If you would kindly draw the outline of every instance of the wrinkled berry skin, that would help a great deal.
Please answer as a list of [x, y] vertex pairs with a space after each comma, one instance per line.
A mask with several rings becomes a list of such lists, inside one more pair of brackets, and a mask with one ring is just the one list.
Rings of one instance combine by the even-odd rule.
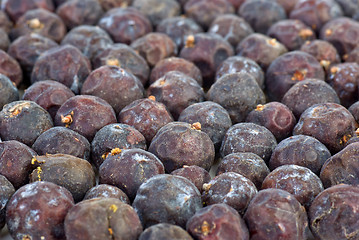
[[32, 158], [38, 154], [26, 145], [20, 142], [13, 140], [10, 141], [6, 141], [0, 142], [0, 174], [6, 177], [12, 184], [16, 189], [28, 183], [29, 181], [28, 176], [31, 172], [37, 165], [32, 164]]
[[75, 94], [79, 93], [83, 83], [89, 74], [91, 70], [90, 62], [76, 47], [69, 45], [62, 46], [56, 47], [45, 52], [39, 57], [35, 63], [31, 77], [31, 84], [39, 81], [51, 79], [59, 82], [65, 85], [71, 89]]
[[192, 104], [204, 101], [204, 92], [202, 87], [192, 78], [184, 73], [177, 71], [170, 71], [150, 85], [147, 90], [147, 95], [155, 97], [156, 101], [163, 103], [176, 121], [183, 110]]
[[249, 152], [243, 152], [241, 153], [232, 153], [224, 157], [219, 164], [217, 169], [216, 176], [226, 172], [234, 172], [242, 175], [247, 178], [254, 183], [257, 189], [261, 189], [262, 183], [265, 178], [270, 172], [264, 160], [256, 154]]
[[29, 10], [39, 8], [45, 9], [49, 11], [54, 11], [54, 5], [52, 1], [50, 0], [31, 0], [27, 1], [17, 0], [11, 0], [9, 1], [3, 1], [2, 5], [3, 3], [2, 9], [4, 9], [12, 21], [16, 22], [23, 14]]
[[275, 169], [270, 173], [267, 176], [264, 180], [262, 185], [262, 189], [273, 188], [281, 189], [286, 191], [290, 193], [308, 210], [312, 202], [317, 195], [324, 190], [323, 185], [319, 177], [313, 173], [310, 169], [296, 165], [284, 165]]
[[39, 8], [28, 11], [23, 15], [19, 18], [14, 27], [11, 31], [9, 35], [11, 39], [15, 39], [21, 36], [27, 35], [28, 34], [35, 33], [39, 34], [56, 42], [60, 42], [66, 34], [66, 27], [60, 17], [54, 13], [48, 11], [44, 9]]
[[315, 78], [319, 79], [324, 80], [325, 76], [325, 73], [322, 66], [320, 64], [313, 56], [307, 53], [300, 51], [292, 51], [282, 55], [276, 59], [272, 62], [267, 70], [266, 75], [266, 82], [267, 92], [269, 99], [276, 101], [281, 101], [285, 93], [296, 83], [300, 81], [304, 80], [308, 78]]
[[331, 157], [331, 153], [326, 147], [326, 146], [319, 141], [313, 137], [304, 135], [295, 135], [281, 141], [276, 147], [273, 152], [270, 159], [268, 164], [270, 169], [273, 170], [280, 166], [289, 164], [293, 164], [309, 168], [313, 172], [318, 175], [319, 175], [321, 169], [326, 160]]
[[294, 85], [286, 92], [281, 101], [284, 104], [292, 111], [294, 115], [298, 120], [303, 112], [308, 108], [315, 104], [324, 103], [330, 102], [340, 104], [340, 100], [337, 94], [333, 88], [326, 82], [319, 79], [310, 78], [302, 81], [298, 82]]
[[236, 48], [236, 52], [238, 56], [246, 57], [255, 61], [265, 72], [272, 62], [281, 55], [288, 52], [287, 48], [281, 43], [275, 39], [263, 34], [259, 33], [252, 33], [246, 37], [238, 44]]
[[359, 200], [359, 189], [358, 187], [345, 184], [340, 184], [326, 189], [315, 198], [308, 212], [309, 218], [309, 222], [313, 235], [318, 239], [323, 240], [352, 239], [358, 239], [359, 235], [357, 230], [359, 229], [359, 224], [357, 220], [359, 216], [359, 213], [357, 212]]
[[183, 228], [185, 228], [187, 222], [202, 206], [201, 196], [195, 185], [185, 178], [166, 174], [160, 174], [151, 178], [141, 185], [138, 191], [135, 199], [132, 205], [141, 219], [142, 225], [146, 228], [158, 223], [166, 223], [175, 224]]
[[30, 178], [30, 182], [43, 181], [51, 182], [63, 187], [70, 191], [73, 197], [75, 202], [81, 201], [88, 190], [96, 184], [95, 173], [90, 163], [86, 160], [69, 155], [65, 154], [48, 154], [40, 156], [36, 156], [36, 161], [41, 165], [31, 173], [29, 177]]
[[59, 109], [55, 117], [55, 126], [64, 126], [79, 133], [85, 137], [91, 142], [97, 131], [103, 127], [109, 124], [117, 122], [116, 116], [114, 111], [112, 107], [104, 100], [100, 98], [95, 96], [85, 95], [78, 95], [68, 99]]
[[60, 153], [64, 154], [68, 154], [76, 157], [84, 159], [90, 161], [90, 143], [85, 137], [78, 133], [70, 129], [63, 127], [52, 127], [43, 133], [37, 138], [32, 147], [39, 155], [54, 154]]
[[180, 176], [184, 177], [189, 180], [196, 186], [198, 190], [202, 193], [202, 188], [203, 184], [208, 183], [211, 179], [209, 172], [199, 166], [193, 165], [189, 166], [185, 165], [183, 167], [178, 169], [171, 172], [172, 175]]
[[51, 117], [49, 113], [44, 109], [36, 103], [32, 101], [24, 101], [15, 101], [5, 105], [3, 109], [0, 113], [0, 136], [2, 140], [16, 140], [21, 142], [29, 146], [31, 146], [39, 135], [52, 127], [53, 127], [53, 122]]
[[342, 16], [343, 14], [342, 10], [337, 1], [331, 0], [307, 0], [305, 1], [299, 1], [294, 7], [291, 12], [289, 17], [292, 19], [298, 19], [302, 21], [316, 31], [319, 31], [325, 23], [331, 20]]
[[62, 45], [70, 44], [78, 48], [89, 60], [93, 60], [95, 57], [97, 55], [107, 48], [113, 44], [113, 42], [111, 38], [107, 32], [101, 28], [97, 26], [92, 26], [85, 25], [79, 26], [74, 28], [66, 34], [66, 36], [62, 39], [61, 44]]
[[115, 66], [120, 67], [130, 72], [134, 75], [140, 80], [143, 85], [146, 85], [148, 78], [150, 70], [148, 65], [145, 59], [141, 56], [133, 49], [129, 46], [125, 44], [117, 43], [109, 46], [101, 52], [94, 57], [92, 61], [93, 69], [96, 69], [104, 65]]
[[228, 129], [223, 139], [220, 151], [221, 157], [225, 157], [226, 155], [237, 152], [251, 152], [256, 154], [264, 160], [268, 162], [273, 150], [277, 146], [277, 142], [273, 134], [266, 128], [262, 126], [258, 125], [254, 123], [237, 123]]
[[118, 187], [125, 192], [128, 197], [132, 200], [135, 198], [138, 189], [145, 181], [158, 174], [164, 174], [164, 167], [161, 161], [153, 154], [141, 149], [123, 149], [120, 153], [114, 154], [110, 153], [105, 160], [101, 165], [99, 169], [99, 182], [103, 184], [110, 184]]
[[320, 33], [320, 38], [329, 42], [334, 45], [338, 52], [342, 58], [345, 54], [349, 54], [356, 46], [359, 42], [359, 23], [352, 19], [345, 17], [338, 17], [328, 22], [321, 28]]
[[258, 124], [264, 126], [271, 131], [276, 138], [278, 142], [279, 142], [285, 138], [290, 136], [294, 127], [296, 123], [296, 119], [292, 112], [288, 107], [281, 103], [277, 102], [270, 102], [263, 105], [257, 105], [257, 108], [253, 110], [248, 114], [246, 118], [246, 122], [250, 122]]
[[330, 66], [327, 76], [327, 81], [332, 87], [336, 92], [340, 100], [340, 102], [344, 107], [348, 107], [358, 100], [359, 93], [358, 90], [359, 85], [357, 81], [359, 77], [359, 64], [355, 62], [348, 62], [344, 63], [341, 63]]
[[195, 239], [212, 240], [230, 239], [237, 240], [249, 240], [249, 233], [246, 225], [244, 221], [240, 215], [231, 207], [226, 204], [214, 204], [206, 207], [196, 212], [196, 214], [188, 220], [186, 227], [187, 230]]
[[215, 151], [213, 143], [207, 134], [201, 131], [196, 129], [190, 124], [182, 122], [171, 122], [162, 127], [157, 133], [150, 144], [148, 151], [153, 153], [161, 160], [165, 167], [166, 172], [170, 173], [174, 170], [180, 168], [184, 165], [197, 165], [209, 171], [214, 161]]
[[359, 184], [358, 178], [359, 176], [355, 169], [357, 169], [359, 150], [358, 152], [359, 142], [355, 142], [350, 144], [343, 149], [339, 152], [328, 159], [324, 164], [322, 168], [320, 173], [320, 177], [322, 181], [325, 188], [340, 184], [348, 184], [358, 186]]
[[144, 89], [142, 84], [139, 79], [135, 77], [132, 73], [122, 68], [115, 66], [110, 66], [106, 65], [98, 68], [91, 72], [84, 82], [81, 89], [81, 95], [91, 95], [96, 96], [106, 101], [110, 104], [117, 114], [127, 105], [138, 99], [144, 98]]
[[23, 100], [27, 100], [35, 102], [45, 109], [51, 115], [52, 119], [54, 119], [57, 111], [64, 102], [76, 95], [68, 87], [56, 81], [50, 80], [46, 80], [33, 83], [29, 88], [27, 88], [23, 96]]
[[26, 185], [17, 190], [9, 200], [6, 212], [8, 229], [12, 237], [17, 240], [30, 239], [39, 239], [43, 238], [51, 240], [60, 239], [65, 239], [64, 225], [63, 225], [67, 212], [73, 207], [74, 202], [70, 192], [66, 189], [51, 182], [38, 181]]
[[201, 124], [201, 130], [209, 135], [216, 149], [218, 151], [222, 142], [222, 140], [227, 130], [232, 126], [232, 122], [228, 113], [222, 106], [214, 102], [210, 101], [203, 102], [197, 103], [192, 104], [182, 111], [178, 119], [178, 121], [186, 122], [192, 124], [198, 122]]
[[346, 143], [351, 137], [355, 135], [356, 123], [354, 118], [348, 110], [342, 106], [338, 104], [334, 103], [324, 103], [322, 104], [316, 104], [304, 111], [299, 120], [293, 131], [293, 135], [303, 134], [304, 135], [308, 135], [314, 137], [324, 144], [333, 154], [343, 149]]
[[[200, 69], [202, 74], [203, 80], [203, 85], [208, 87], [214, 82], [214, 78], [217, 67], [226, 59], [230, 56], [234, 56], [234, 51], [232, 46], [225, 40], [220, 36], [216, 34], [206, 33], [197, 33], [197, 34], [187, 37], [185, 47], [183, 47], [179, 54], [180, 57], [192, 62]], [[194, 37], [194, 41], [192, 43], [191, 37]]]
[[137, 130], [133, 127], [126, 124], [117, 123], [113, 123], [105, 126], [96, 132], [96, 134], [91, 144], [91, 156], [92, 162], [98, 169], [106, 157], [106, 155], [110, 153], [112, 149], [118, 148], [121, 149], [125, 149], [138, 148], [146, 150], [147, 149], [145, 137]]
[[0, 74], [2, 74], [8, 77], [11, 81], [15, 83], [16, 86], [20, 86], [18, 85], [23, 81], [22, 70], [19, 64], [14, 58], [4, 51], [0, 49]]
[[138, 216], [131, 206], [122, 202], [118, 199], [114, 198], [96, 198], [83, 201], [77, 204], [72, 208], [70, 210], [66, 216], [64, 223], [66, 236], [66, 239], [90, 240], [105, 239], [117, 239], [136, 240], [142, 232], [143, 229]]
[[272, 188], [259, 191], [250, 203], [246, 212], [244, 218], [248, 226], [251, 239], [286, 239], [290, 240], [307, 239], [307, 233], [309, 230], [308, 225], [307, 214], [304, 208], [293, 195], [283, 190]]
[[257, 193], [258, 192], [256, 186], [248, 179], [242, 175], [237, 173], [231, 172], [227, 172], [216, 176], [207, 184], [204, 184], [203, 187], [202, 199], [205, 205], [209, 205], [221, 203], [224, 203], [232, 207], [242, 215], [244, 214], [250, 202]]
[[49, 38], [43, 36], [36, 33], [32, 33], [25, 35], [21, 36], [12, 42], [8, 50], [8, 54], [18, 61], [24, 72], [25, 76], [30, 78], [33, 67], [38, 57], [44, 52], [54, 47], [56, 47], [59, 45], [57, 43]]
[[157, 132], [160, 128], [168, 123], [173, 121], [173, 118], [169, 112], [164, 104], [147, 98], [143, 98], [134, 101], [122, 109], [118, 116], [119, 122], [135, 127], [139, 131], [141, 132], [146, 139], [149, 144]]
[[251, 111], [259, 104], [264, 104], [266, 99], [264, 93], [257, 83], [255, 79], [250, 75], [243, 72], [228, 74], [224, 75], [213, 84], [207, 93], [207, 99], [217, 103], [224, 107], [228, 112], [230, 116], [233, 123], [243, 122], [249, 113]]
[[68, 29], [71, 29], [78, 26], [85, 25], [95, 25], [104, 13], [99, 2], [96, 0], [88, 0], [84, 1], [80, 0], [70, 0], [72, 1], [67, 1], [62, 4], [57, 8], [56, 13], [64, 22]]
[[129, 44], [135, 40], [147, 34], [148, 33], [152, 32], [152, 27], [151, 23], [147, 17], [138, 10], [132, 7], [124, 8], [118, 7], [107, 11], [99, 21], [98, 25], [109, 33], [113, 40], [117, 43], [122, 43]]

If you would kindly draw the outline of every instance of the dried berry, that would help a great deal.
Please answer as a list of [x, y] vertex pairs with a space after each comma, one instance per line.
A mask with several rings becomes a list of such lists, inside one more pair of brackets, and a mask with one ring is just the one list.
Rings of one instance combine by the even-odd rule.
[[211, 179], [209, 172], [202, 168], [198, 166], [194, 165], [190, 166], [184, 165], [183, 167], [178, 169], [171, 172], [172, 175], [180, 176], [184, 177], [189, 180], [196, 186], [198, 190], [202, 193], [202, 188], [203, 184], [208, 183]]
[[106, 49], [96, 55], [92, 62], [93, 64], [93, 68], [96, 69], [104, 65], [115, 66], [122, 68], [130, 72], [137, 77], [141, 81], [143, 85], [146, 85], [148, 78], [150, 70], [146, 60], [137, 53], [129, 46], [125, 44], [115, 44], [110, 46]]
[[83, 25], [74, 28], [66, 34], [66, 36], [62, 39], [61, 44], [62, 45], [70, 44], [78, 48], [89, 60], [94, 60], [95, 56], [99, 54], [104, 50], [111, 46], [112, 46], [113, 42], [111, 38], [107, 32], [98, 26], [93, 26]]
[[186, 122], [192, 124], [199, 122], [201, 125], [201, 130], [209, 135], [216, 149], [216, 151], [219, 150], [222, 140], [226, 132], [232, 125], [230, 117], [227, 111], [220, 105], [214, 102], [208, 101], [197, 103], [192, 104], [183, 110], [180, 115], [178, 121]]
[[153, 26], [156, 26], [164, 19], [180, 15], [181, 10], [180, 5], [176, 0], [133, 0], [132, 5], [135, 9], [136, 8], [144, 14], [151, 22]]
[[11, 39], [15, 39], [21, 36], [32, 33], [36, 33], [43, 36], [53, 40], [53, 41], [60, 42], [66, 34], [66, 27], [64, 23], [59, 16], [47, 10], [40, 8], [37, 9], [29, 10], [17, 20], [15, 27], [11, 30], [10, 35]]
[[168, 111], [166, 107], [163, 103], [158, 102], [150, 97], [146, 99], [139, 99], [134, 101], [122, 109], [118, 116], [119, 122], [132, 126], [138, 130], [146, 139], [147, 143], [150, 143], [152, 139], [160, 128], [168, 123], [174, 121], [171, 115]]
[[158, 32], [164, 33], [168, 35], [175, 43], [177, 46], [178, 50], [182, 49], [185, 46], [187, 37], [203, 31], [202, 27], [191, 18], [189, 18], [182, 16], [176, 16], [178, 17], [173, 17], [164, 19], [157, 25], [156, 30]]
[[71, 29], [78, 26], [83, 25], [95, 25], [102, 16], [103, 14], [103, 10], [100, 4], [97, 0], [85, 0], [87, 1], [79, 0], [70, 0], [72, 1], [67, 1], [62, 4], [57, 8], [56, 12], [59, 17], [61, 17], [68, 29]]
[[92, 140], [98, 130], [107, 125], [113, 123], [117, 122], [115, 113], [112, 107], [104, 100], [100, 98], [95, 96], [83, 95], [78, 95], [68, 99], [59, 109], [55, 117], [55, 126], [64, 126], [75, 131], [79, 133], [85, 137], [90, 141]]
[[32, 146], [32, 149], [38, 153], [38, 155], [55, 154], [59, 153], [71, 155], [80, 158], [90, 161], [90, 143], [85, 137], [78, 133], [70, 129], [63, 127], [53, 127], [41, 134], [36, 140]]
[[28, 239], [47, 239], [52, 240], [65, 238], [64, 224], [65, 217], [68, 212], [73, 206], [74, 202], [70, 192], [66, 189], [51, 182], [38, 181], [27, 185], [26, 185], [17, 190], [10, 199], [7, 206], [6, 215], [7, 226], [12, 237], [17, 240]]
[[359, 143], [355, 142], [350, 144], [343, 149], [339, 152], [327, 159], [322, 168], [320, 173], [320, 177], [322, 181], [325, 188], [327, 188], [335, 185], [342, 184], [359, 185], [358, 177], [358, 173], [356, 172], [358, 159], [358, 149]]
[[283, 140], [277, 145], [272, 154], [268, 164], [270, 169], [273, 170], [280, 166], [285, 165], [293, 164], [301, 166], [306, 167], [316, 174], [319, 175], [322, 166], [327, 159], [331, 157], [331, 153], [329, 151], [326, 146], [316, 139], [310, 136], [300, 135], [295, 135]]
[[135, 77], [132, 73], [122, 68], [115, 66], [110, 66], [106, 65], [98, 68], [91, 72], [84, 82], [81, 89], [81, 95], [91, 95], [96, 96], [105, 100], [110, 104], [117, 114], [127, 105], [136, 100], [144, 97], [144, 89], [142, 84], [139, 79]]
[[99, 19], [98, 25], [109, 33], [114, 41], [114, 42], [119, 43], [123, 43], [128, 44], [150, 32], [152, 32], [152, 27], [151, 23], [147, 17], [138, 10], [132, 7], [126, 8], [117, 7], [106, 12], [100, 20]]
[[187, 75], [181, 72], [177, 71], [170, 71], [150, 85], [147, 91], [147, 96], [154, 96], [157, 101], [165, 104], [168, 110], [176, 120], [184, 109], [190, 105], [196, 103], [204, 101], [204, 92], [201, 86], [194, 79]]
[[266, 128], [262, 126], [252, 123], [237, 123], [228, 129], [224, 137], [221, 147], [220, 152], [222, 158], [229, 154], [237, 152], [251, 152], [256, 154], [267, 162], [271, 156], [272, 152], [277, 145], [277, 142], [273, 134]]
[[6, 222], [6, 206], [8, 201], [13, 194], [14, 194], [15, 190], [14, 186], [11, 183], [5, 176], [1, 175], [0, 176], [0, 220], [0, 230], [3, 228]]
[[329, 188], [320, 193], [314, 200], [308, 212], [310, 226], [314, 236], [318, 239], [323, 240], [352, 239], [359, 238], [359, 235], [357, 229], [359, 228], [357, 220], [359, 216], [357, 211], [359, 199], [359, 187], [344, 184], [341, 184]]
[[140, 235], [138, 240], [164, 240], [168, 239], [175, 240], [190, 240], [194, 239], [189, 235], [189, 233], [179, 226], [167, 223], [160, 223], [152, 226], [148, 228]]
[[12, 184], [16, 189], [28, 183], [29, 181], [28, 176], [31, 172], [36, 166], [32, 160], [35, 155], [38, 155], [31, 148], [24, 144], [14, 140], [6, 141], [0, 142], [0, 174], [6, 177]]
[[29, 146], [31, 146], [39, 135], [52, 127], [53, 127], [53, 122], [51, 117], [49, 113], [44, 109], [36, 103], [32, 101], [14, 101], [4, 106], [0, 114], [0, 135], [1, 139], [6, 140], [16, 140], [21, 142]]
[[70, 191], [72, 195], [75, 202], [81, 201], [86, 193], [91, 187], [95, 186], [96, 181], [95, 177], [95, 173], [90, 163], [86, 160], [69, 155], [65, 154], [45, 154], [47, 155], [37, 156], [33, 159], [40, 164], [29, 176], [30, 182], [43, 181], [51, 182], [63, 187]]
[[185, 227], [187, 222], [202, 206], [201, 196], [195, 185], [185, 178], [178, 176], [163, 174], [159, 174], [149, 179], [141, 185], [137, 192], [137, 194], [132, 206], [133, 206], [140, 218], [143, 226], [146, 228], [159, 223], [166, 223], [175, 224], [183, 228]]
[[270, 102], [263, 105], [261, 104], [257, 105], [256, 109], [252, 110], [246, 117], [246, 122], [250, 122], [258, 124], [263, 126], [270, 130], [276, 138], [278, 142], [290, 136], [294, 127], [296, 123], [296, 119], [292, 112], [288, 107], [281, 103], [277, 102]]
[[204, 184], [203, 187], [202, 199], [205, 205], [210, 205], [220, 203], [224, 203], [232, 207], [236, 210], [243, 215], [246, 210], [248, 205], [252, 199], [257, 193], [257, 189], [255, 185], [248, 179], [240, 174], [233, 172], [227, 172], [216, 176], [208, 184]]
[[125, 203], [130, 204], [130, 201], [128, 197], [122, 190], [117, 187], [111, 185], [105, 184], [100, 184], [98, 185], [93, 187], [87, 191], [85, 196], [83, 200], [102, 197], [105, 198], [116, 198]]
[[324, 80], [325, 74], [323, 69], [319, 62], [311, 55], [307, 53], [300, 51], [291, 51], [280, 56], [272, 62], [267, 70], [266, 75], [266, 82], [267, 92], [269, 99], [276, 101], [280, 101], [286, 92], [296, 83], [303, 80], [310, 78], [315, 78], [319, 79]]
[[151, 72], [150, 79], [149, 83], [151, 84], [163, 76], [168, 72], [173, 71], [178, 71], [183, 73], [189, 76], [197, 81], [200, 86], [202, 86], [202, 78], [200, 70], [191, 62], [182, 58], [174, 57], [170, 57], [159, 61], [153, 68]]
[[83, 201], [72, 207], [66, 216], [64, 224], [66, 236], [67, 239], [92, 240], [101, 239], [117, 239], [136, 240], [142, 232], [143, 228], [137, 214], [131, 206], [122, 202], [118, 199], [114, 198], [96, 198]]
[[130, 46], [142, 56], [147, 62], [150, 67], [155, 66], [159, 61], [168, 57], [175, 56], [177, 55], [177, 47], [173, 40], [165, 34], [161, 33], [157, 33], [153, 32], [154, 33], [149, 33], [139, 38], [132, 42]]
[[38, 104], [42, 107], [51, 115], [52, 119], [54, 119], [57, 111], [64, 102], [75, 95], [68, 87], [56, 81], [50, 80], [46, 80], [42, 81], [36, 82], [26, 89], [22, 99], [36, 102]]
[[308, 108], [315, 104], [324, 103], [330, 102], [339, 104], [340, 100], [337, 94], [333, 88], [329, 84], [322, 80], [318, 79], [311, 78], [298, 82], [294, 85], [286, 92], [281, 101], [284, 104], [291, 110], [297, 119], [299, 119], [302, 113]]
[[47, 80], [51, 79], [59, 82], [65, 85], [71, 89], [75, 94], [79, 93], [83, 83], [89, 74], [91, 70], [91, 66], [89, 61], [76, 47], [69, 45], [65, 45], [63, 46], [55, 47], [45, 52], [39, 57], [35, 63], [31, 77], [31, 82], [34, 83], [38, 81]]
[[237, 45], [236, 50], [237, 55], [251, 59], [257, 63], [263, 70], [266, 70], [272, 62], [280, 56], [288, 51], [286, 47], [275, 39], [259, 33], [252, 33], [245, 38]]
[[36, 61], [41, 54], [50, 49], [58, 46], [58, 44], [54, 41], [49, 38], [43, 36], [36, 33], [32, 33], [25, 35], [21, 36], [12, 42], [8, 50], [8, 54], [18, 61], [18, 62], [22, 68], [24, 73], [26, 77], [30, 78], [33, 67]]
[[245, 1], [238, 10], [238, 14], [246, 20], [252, 27], [254, 31], [265, 34], [270, 27], [272, 25], [276, 22], [287, 18], [286, 13], [283, 7], [274, 1], [260, 0], [254, 0], [250, 1]]
[[243, 72], [238, 72], [240, 73], [227, 74], [223, 76], [215, 82], [207, 92], [207, 99], [211, 101], [215, 102], [219, 104], [227, 110], [230, 116], [233, 123], [243, 122], [249, 113], [253, 109], [259, 104], [265, 104], [265, 96], [263, 92], [259, 86], [253, 76]]
[[9, 78], [16, 86], [19, 86], [23, 79], [22, 72], [22, 70], [18, 62], [6, 52], [0, 49], [0, 74], [2, 74]]
[[156, 175], [164, 173], [164, 167], [161, 161], [153, 154], [144, 150], [140, 149], [124, 149], [116, 152], [112, 151], [101, 165], [99, 169], [99, 182], [102, 184], [110, 184], [118, 187], [127, 194], [130, 200], [134, 199], [137, 191], [141, 184], [142, 184], [147, 180]]
[[209, 171], [214, 161], [215, 152], [213, 143], [207, 134], [201, 131], [199, 126], [182, 122], [171, 122], [162, 127], [156, 134], [151, 143], [148, 150], [156, 155], [161, 160], [165, 167], [166, 172], [170, 173], [174, 170], [183, 167], [183, 165], [197, 165]]
[[258, 192], [249, 205], [244, 217], [244, 219], [247, 223], [250, 235], [252, 239], [307, 239], [307, 233], [309, 230], [307, 216], [305, 209], [294, 196], [284, 190], [276, 189], [266, 189]]
[[296, 165], [284, 165], [275, 169], [270, 173], [267, 176], [264, 180], [262, 185], [262, 189], [272, 188], [281, 189], [286, 191], [290, 193], [308, 210], [312, 202], [317, 195], [324, 190], [323, 185], [319, 177], [313, 173], [310, 169]]
[[114, 149], [125, 149], [136, 148], [147, 149], [145, 137], [137, 130], [133, 127], [126, 124], [122, 124], [114, 123], [105, 126], [99, 130], [97, 132], [91, 144], [91, 156], [93, 164], [98, 168], [106, 158], [110, 152]]
[[240, 174], [245, 177], [249, 179], [250, 181], [254, 183], [257, 189], [261, 189], [262, 183], [265, 178], [270, 172], [264, 160], [256, 154], [248, 152], [244, 152], [240, 153], [232, 153], [225, 156], [221, 161], [218, 166], [216, 174], [217, 176], [226, 172], [234, 172]]
[[2, 109], [4, 105], [9, 103], [15, 101], [19, 100], [19, 92], [18, 90], [11, 80], [6, 76], [0, 73], [0, 87], [1, 85], [0, 92], [0, 110]]
[[303, 134], [308, 135], [314, 137], [324, 144], [333, 154], [343, 149], [347, 141], [355, 134], [356, 124], [355, 119], [347, 109], [340, 105], [335, 103], [324, 103], [322, 104], [316, 104], [304, 111], [299, 120], [293, 131], [293, 135]]
[[249, 233], [246, 225], [244, 221], [240, 215], [231, 207], [226, 204], [213, 204], [197, 211], [195, 215], [188, 220], [186, 227], [187, 231], [196, 239], [208, 240], [211, 239], [215, 240], [226, 239], [236, 239], [249, 240]]

